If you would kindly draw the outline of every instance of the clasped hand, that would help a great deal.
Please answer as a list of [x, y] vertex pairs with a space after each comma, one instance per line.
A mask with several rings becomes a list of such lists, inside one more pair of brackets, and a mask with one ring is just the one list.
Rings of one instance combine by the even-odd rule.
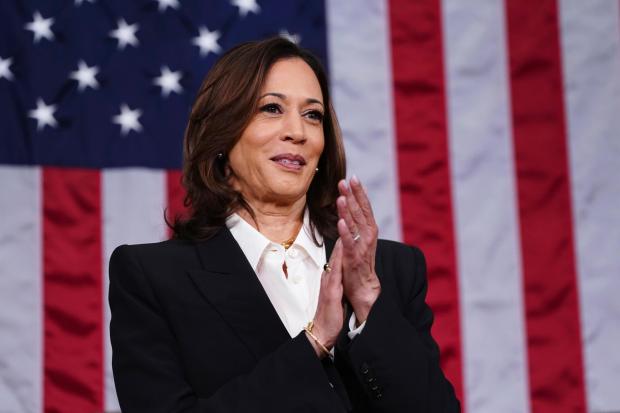
[[[339, 218], [337, 225], [339, 236], [331, 255], [329, 265], [330, 270], [323, 273], [317, 309], [314, 321], [316, 329], [315, 334], [328, 349], [332, 347], [344, 323], [344, 303], [348, 302], [352, 307], [358, 324], [365, 321], [381, 290], [380, 283], [375, 271], [375, 259], [378, 231], [369, 199], [359, 180], [354, 176], [347, 187], [346, 181], [341, 180], [338, 185], [340, 195], [337, 200], [337, 207]], [[323, 353], [320, 347], [309, 338], [319, 356]]]

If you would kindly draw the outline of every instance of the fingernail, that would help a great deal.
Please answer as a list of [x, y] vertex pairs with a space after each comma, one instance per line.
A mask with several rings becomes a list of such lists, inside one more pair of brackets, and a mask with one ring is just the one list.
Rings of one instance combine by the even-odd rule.
[[357, 185], [361, 184], [360, 183], [360, 182], [356, 175], [353, 175], [351, 179], [351, 181]]

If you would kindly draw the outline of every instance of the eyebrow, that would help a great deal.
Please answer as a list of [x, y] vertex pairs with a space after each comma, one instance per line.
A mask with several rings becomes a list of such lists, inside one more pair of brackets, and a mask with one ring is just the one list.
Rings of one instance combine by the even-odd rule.
[[[268, 92], [258, 98], [261, 99], [266, 96], [274, 96], [279, 98], [283, 100], [287, 100], [287, 96], [283, 94], [274, 92]], [[324, 106], [322, 102], [320, 100], [313, 98], [307, 98], [304, 103], [316, 103], [322, 105], [320, 106]]]

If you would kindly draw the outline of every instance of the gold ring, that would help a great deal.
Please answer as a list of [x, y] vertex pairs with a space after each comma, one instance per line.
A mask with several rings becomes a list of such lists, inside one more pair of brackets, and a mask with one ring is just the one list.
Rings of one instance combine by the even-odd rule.
[[323, 269], [324, 267], [324, 271], [328, 272], [332, 272], [330, 271], [332, 270], [330, 265], [327, 263], [325, 263]]

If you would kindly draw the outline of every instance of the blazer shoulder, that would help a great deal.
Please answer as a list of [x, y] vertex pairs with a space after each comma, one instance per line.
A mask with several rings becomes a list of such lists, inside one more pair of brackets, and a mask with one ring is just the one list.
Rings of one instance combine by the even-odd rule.
[[388, 258], [395, 258], [399, 256], [404, 257], [402, 258], [410, 257], [417, 261], [421, 259], [423, 260], [424, 256], [420, 248], [400, 242], [396, 241], [383, 239], [379, 239], [377, 243], [377, 253]]
[[378, 268], [383, 274], [383, 281], [394, 284], [404, 300], [408, 296], [410, 291], [420, 289], [427, 283], [426, 276], [426, 262], [422, 251], [417, 247], [395, 241], [379, 239], [377, 245], [377, 264]]
[[176, 240], [167, 240], [162, 242], [129, 245], [125, 244], [118, 246], [113, 252], [110, 259], [110, 269], [132, 267], [149, 274], [154, 274], [178, 270], [178, 269], [194, 267], [199, 264], [195, 249], [195, 245], [192, 241]]
[[191, 241], [171, 239], [163, 241], [151, 243], [133, 244], [123, 244], [116, 247], [112, 255], [125, 254], [133, 257], [138, 256], [143, 258], [158, 257], [182, 254], [192, 250], [195, 244]]

